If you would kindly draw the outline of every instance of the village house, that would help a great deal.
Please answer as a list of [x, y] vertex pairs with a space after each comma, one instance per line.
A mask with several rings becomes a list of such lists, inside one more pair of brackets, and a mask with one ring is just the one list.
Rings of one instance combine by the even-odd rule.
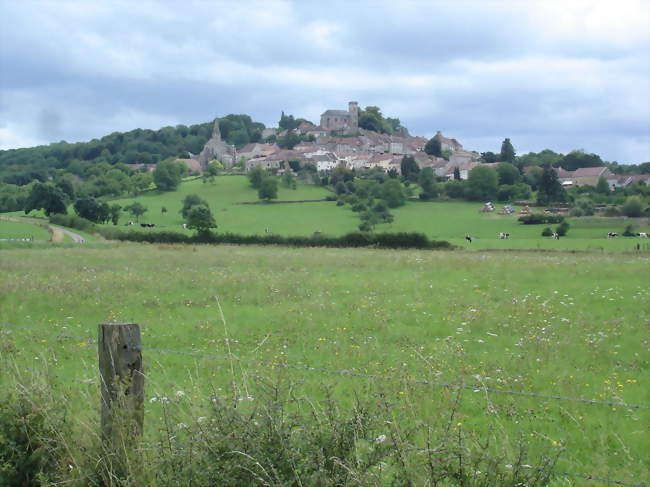
[[596, 186], [600, 178], [602, 177], [608, 180], [613, 176], [610, 170], [605, 166], [601, 166], [597, 167], [593, 167], [579, 168], [574, 171], [568, 171], [562, 168], [554, 168], [559, 180], [563, 187], [583, 186], [587, 185]]
[[280, 149], [276, 144], [249, 143], [237, 152], [238, 159], [242, 159], [247, 160], [258, 157], [262, 157], [270, 155]]
[[452, 152], [458, 151], [463, 149], [463, 147], [456, 139], [444, 137], [441, 132], [442, 131], [438, 131], [433, 138], [439, 141], [441, 146], [441, 150], [444, 151], [448, 150]]

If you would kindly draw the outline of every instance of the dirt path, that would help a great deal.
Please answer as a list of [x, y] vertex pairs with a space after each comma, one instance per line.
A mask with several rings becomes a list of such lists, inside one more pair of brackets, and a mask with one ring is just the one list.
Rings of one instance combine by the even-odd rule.
[[[74, 242], [79, 243], [85, 243], [85, 239], [80, 235], [67, 229], [49, 224], [46, 224], [46, 226], [51, 233], [51, 240], [54, 242], [62, 242], [64, 239], [64, 235], [68, 235], [72, 238]], [[44, 222], [35, 221], [26, 218], [24, 219], [1, 216], [0, 215], [0, 219], [12, 222], [33, 224], [34, 225], [39, 225], [43, 226]]]

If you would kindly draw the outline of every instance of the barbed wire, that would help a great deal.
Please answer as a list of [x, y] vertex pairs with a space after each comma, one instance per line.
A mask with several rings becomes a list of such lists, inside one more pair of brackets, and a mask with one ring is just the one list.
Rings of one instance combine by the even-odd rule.
[[[458, 390], [471, 390], [475, 392], [487, 392], [532, 397], [546, 399], [571, 401], [589, 404], [636, 409], [650, 409], [650, 406], [606, 401], [598, 401], [581, 398], [514, 391], [484, 387], [477, 387], [461, 384], [444, 383], [418, 379], [387, 376], [357, 372], [345, 369], [330, 369], [296, 364], [249, 359], [243, 359], [235, 356], [231, 357], [204, 353], [151, 347], [140, 347], [142, 351], [183, 355], [198, 358], [204, 358], [216, 360], [234, 360], [238, 362], [271, 367], [317, 372], [352, 377], [369, 378], [375, 380], [380, 380], [433, 386]], [[581, 474], [556, 470], [555, 475], [576, 478], [626, 487], [648, 487], [643, 483], [639, 484], [599, 477], [589, 474]], [[30, 330], [55, 336], [60, 338], [83, 341], [87, 343], [97, 343], [97, 340], [68, 334], [60, 332], [22, 326], [0, 323], [0, 327]], [[24, 367], [24, 369], [58, 379], [87, 385], [92, 383], [94, 379], [81, 379], [67, 378], [29, 367]]]
[[[175, 354], [207, 359], [228, 361], [233, 360], [242, 363], [269, 367], [308, 371], [326, 374], [412, 384], [431, 386], [456, 390], [470, 390], [474, 392], [486, 392], [491, 393], [551, 400], [574, 402], [592, 405], [596, 405], [629, 409], [650, 409], [650, 405], [635, 404], [610, 401], [602, 401], [590, 399], [530, 392], [508, 390], [489, 387], [447, 383], [414, 378], [390, 376], [359, 372], [347, 369], [333, 369], [281, 362], [275, 362], [240, 358], [234, 355], [229, 356], [209, 354], [206, 353], [149, 347], [141, 347], [142, 350], [166, 354]], [[44, 332], [62, 338], [80, 340], [90, 343], [96, 343], [96, 340], [45, 330], [2, 323], [0, 326]]]

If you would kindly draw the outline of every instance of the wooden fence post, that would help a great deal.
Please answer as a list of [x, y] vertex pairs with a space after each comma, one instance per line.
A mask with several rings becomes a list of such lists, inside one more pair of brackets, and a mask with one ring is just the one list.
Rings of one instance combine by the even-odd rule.
[[105, 443], [120, 445], [131, 445], [142, 434], [144, 415], [144, 383], [143, 366], [139, 325], [130, 323], [105, 323], [99, 325], [98, 351], [101, 386], [101, 417], [102, 437]]

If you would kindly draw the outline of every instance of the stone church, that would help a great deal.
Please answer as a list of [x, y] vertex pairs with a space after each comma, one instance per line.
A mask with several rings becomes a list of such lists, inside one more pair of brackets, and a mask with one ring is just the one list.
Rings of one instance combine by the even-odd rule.
[[320, 126], [324, 129], [330, 131], [345, 131], [354, 132], [358, 130], [358, 123], [359, 111], [358, 102], [354, 101], [350, 101], [348, 111], [342, 110], [327, 110], [321, 115], [320, 122]]
[[210, 161], [216, 159], [223, 163], [225, 167], [231, 167], [235, 162], [235, 147], [226, 143], [226, 142], [221, 139], [219, 124], [219, 119], [216, 119], [211, 137], [205, 145], [198, 157], [198, 161], [203, 169], [205, 169]]

